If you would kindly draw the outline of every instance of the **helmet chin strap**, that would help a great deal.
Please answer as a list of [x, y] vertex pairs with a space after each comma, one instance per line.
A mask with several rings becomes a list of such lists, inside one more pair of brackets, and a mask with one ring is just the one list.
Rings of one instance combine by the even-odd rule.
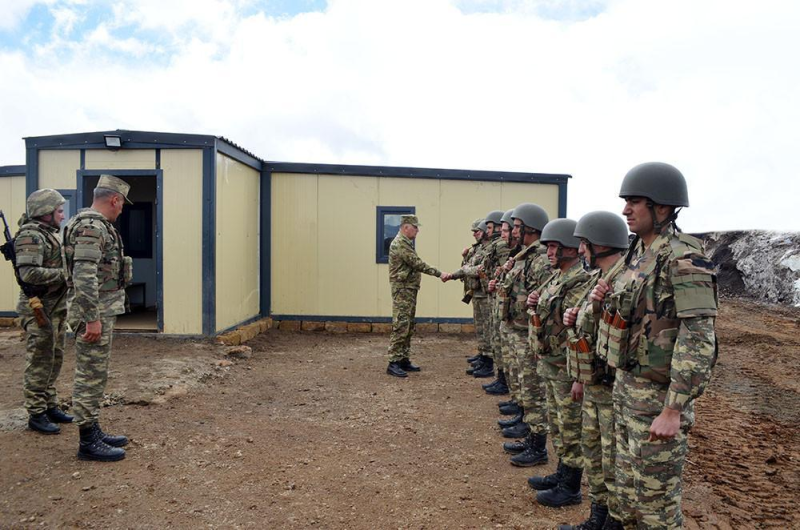
[[595, 253], [594, 246], [592, 243], [587, 241], [587, 245], [590, 251], [589, 267], [593, 269], [597, 267], [596, 262], [597, 258], [601, 258], [621, 253], [620, 249], [616, 249], [612, 248], [603, 252]]
[[676, 208], [664, 221], [658, 222], [654, 206], [656, 205], [649, 199], [646, 204], [650, 211], [653, 223], [653, 227], [656, 234], [660, 235], [664, 227], [672, 223], [676, 230], [680, 231], [675, 221], [676, 221], [678, 214], [682, 208]]

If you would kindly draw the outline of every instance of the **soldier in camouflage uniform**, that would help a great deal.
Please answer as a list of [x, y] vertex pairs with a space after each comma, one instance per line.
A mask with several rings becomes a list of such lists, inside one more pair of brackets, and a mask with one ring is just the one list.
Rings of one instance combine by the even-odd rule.
[[687, 437], [694, 420], [694, 403], [707, 386], [717, 358], [715, 326], [718, 304], [716, 276], [713, 264], [703, 253], [701, 241], [680, 232], [675, 223], [679, 209], [688, 206], [688, 192], [684, 176], [674, 167], [663, 163], [645, 163], [631, 169], [623, 180], [620, 193], [626, 204], [623, 212], [630, 230], [637, 235], [626, 258], [627, 268], [611, 285], [599, 280], [591, 295], [592, 299], [604, 302], [604, 318], [599, 328], [598, 341], [607, 343], [608, 363], [617, 369], [613, 395], [617, 444], [616, 483], [625, 528], [674, 529], [683, 527], [681, 476], [688, 448]]
[[20, 227], [14, 239], [17, 267], [21, 281], [38, 288], [43, 293], [38, 297], [47, 323], [40, 325], [34, 315], [30, 299], [21, 291], [17, 309], [26, 339], [26, 362], [23, 380], [25, 407], [29, 415], [29, 429], [45, 434], [57, 434], [61, 431], [56, 423], [69, 423], [74, 419], [59, 409], [55, 384], [62, 366], [64, 351], [67, 305], [66, 272], [59, 229], [64, 217], [64, 198], [57, 190], [44, 189], [33, 192], [27, 199], [27, 211], [18, 222]]
[[443, 274], [437, 269], [428, 265], [419, 258], [413, 245], [419, 231], [420, 224], [416, 215], [403, 215], [398, 233], [390, 245], [389, 258], [389, 277], [392, 297], [393, 323], [388, 352], [389, 356], [388, 374], [397, 377], [407, 377], [407, 371], [420, 371], [419, 367], [410, 362], [410, 344], [414, 331], [417, 296], [420, 286], [422, 273], [442, 278], [443, 282], [451, 278], [448, 274]]
[[102, 175], [95, 189], [92, 206], [79, 212], [69, 223], [65, 231], [65, 249], [70, 271], [70, 292], [69, 321], [76, 338], [76, 365], [73, 395], [73, 409], [80, 431], [79, 458], [84, 460], [115, 461], [125, 458], [125, 452], [121, 447], [128, 443], [128, 438], [104, 433], [99, 424], [100, 403], [106, 386], [114, 326], [117, 315], [124, 314], [126, 309], [125, 287], [132, 279], [132, 260], [125, 256], [121, 237], [112, 224], [121, 213], [130, 188], [129, 184], [112, 175]]
[[[492, 375], [491, 358], [491, 346], [489, 338], [489, 305], [487, 288], [489, 283], [485, 280], [484, 262], [487, 249], [492, 235], [492, 231], [484, 219], [479, 226], [484, 237], [480, 240], [470, 258], [460, 269], [448, 276], [453, 279], [463, 279], [471, 292], [471, 301], [473, 308], [473, 316], [478, 347], [478, 356], [471, 364], [471, 368], [467, 369], [466, 374], [478, 377], [487, 377]], [[486, 370], [488, 364], [489, 374], [481, 372]]]
[[556, 473], [545, 477], [532, 477], [528, 483], [537, 491], [537, 501], [542, 505], [556, 507], [581, 503], [580, 485], [583, 468], [583, 460], [580, 443], [581, 429], [581, 405], [572, 394], [572, 379], [567, 371], [567, 327], [563, 321], [564, 309], [576, 306], [587, 293], [587, 285], [591, 278], [584, 269], [578, 255], [579, 240], [574, 236], [576, 222], [568, 219], [557, 219], [547, 224], [540, 240], [547, 245], [547, 255], [555, 272], [538, 290], [529, 296], [528, 305], [534, 307], [531, 329], [531, 346], [537, 360], [537, 370], [545, 385], [546, 391], [549, 428], [553, 445], [559, 458], [559, 463]]
[[544, 253], [544, 247], [538, 240], [549, 219], [546, 212], [539, 205], [524, 203], [515, 208], [511, 215], [513, 223], [513, 235], [522, 241], [523, 250], [514, 257], [513, 267], [506, 277], [503, 286], [506, 297], [501, 316], [506, 323], [510, 363], [516, 363], [516, 371], [519, 378], [521, 412], [511, 419], [498, 421], [505, 438], [526, 438], [522, 442], [505, 443], [503, 447], [507, 453], [515, 455], [510, 459], [513, 465], [526, 467], [547, 463], [546, 439], [547, 435], [546, 404], [544, 390], [536, 371], [536, 364], [528, 338], [528, 327], [527, 300], [529, 294], [540, 286], [551, 273], [550, 265]]
[[[487, 224], [492, 226], [492, 239], [487, 247], [484, 263], [487, 279], [487, 289], [489, 304], [489, 338], [492, 351], [493, 364], [497, 367], [497, 380], [481, 386], [489, 395], [504, 395], [509, 393], [502, 357], [499, 332], [500, 319], [498, 313], [496, 285], [492, 282], [498, 277], [500, 267], [507, 261], [509, 253], [508, 241], [502, 237], [502, 216], [506, 213], [498, 209], [487, 214]], [[487, 366], [484, 370], [488, 370]]]
[[[583, 400], [582, 411], [581, 445], [592, 504], [589, 519], [577, 525], [561, 525], [558, 530], [601, 530], [609, 517], [618, 523], [621, 519], [614, 489], [615, 473], [615, 440], [612, 395], [614, 369], [608, 366], [606, 348], [597, 349], [597, 338], [600, 316], [600, 304], [584, 298], [580, 306], [566, 309], [563, 320], [568, 329], [568, 348], [567, 367], [569, 375], [574, 381], [572, 388], [573, 395]], [[592, 271], [592, 279], [585, 287], [590, 291], [601, 278], [605, 283], [613, 282], [625, 267], [623, 255], [628, 245], [628, 231], [625, 222], [616, 214], [599, 211], [586, 214], [578, 222], [574, 235], [581, 240], [580, 250]]]

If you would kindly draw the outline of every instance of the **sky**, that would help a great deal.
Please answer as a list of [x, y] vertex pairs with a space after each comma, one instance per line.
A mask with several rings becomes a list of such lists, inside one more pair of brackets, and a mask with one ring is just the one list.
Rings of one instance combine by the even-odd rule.
[[25, 164], [24, 137], [118, 129], [221, 135], [269, 161], [380, 165], [569, 174], [568, 216], [575, 219], [592, 210], [622, 211], [619, 184], [629, 168], [646, 161], [663, 161], [677, 166], [687, 178], [691, 206], [680, 213], [679, 226], [689, 232], [742, 229], [800, 231], [800, 60], [800, 2], [789, 0], [187, 0], [0, 0], [0, 165]]

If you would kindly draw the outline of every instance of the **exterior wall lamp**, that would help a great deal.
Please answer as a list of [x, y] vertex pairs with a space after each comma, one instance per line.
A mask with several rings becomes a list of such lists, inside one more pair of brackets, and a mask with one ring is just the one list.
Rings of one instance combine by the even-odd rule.
[[112, 151], [116, 151], [120, 149], [122, 141], [121, 140], [121, 136], [117, 135], [104, 135], [104, 140], [106, 148]]

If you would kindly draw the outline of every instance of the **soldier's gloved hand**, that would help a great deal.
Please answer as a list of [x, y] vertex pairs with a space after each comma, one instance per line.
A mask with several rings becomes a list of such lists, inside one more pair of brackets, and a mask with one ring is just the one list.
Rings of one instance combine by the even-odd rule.
[[81, 337], [85, 342], [92, 343], [96, 342], [100, 339], [102, 332], [102, 324], [100, 320], [96, 320], [98, 321], [87, 322], [85, 332]]
[[488, 284], [488, 291], [491, 292], [495, 292], [496, 288], [496, 285], [497, 281], [495, 280], [490, 280]]
[[563, 317], [563, 322], [566, 326], [570, 327], [574, 326], [577, 320], [577, 315], [580, 309], [576, 307], [574, 308], [570, 308], [565, 311]]
[[589, 296], [589, 300], [593, 302], [602, 302], [610, 289], [608, 284], [604, 279], [599, 279], [597, 285], [594, 287]]
[[536, 307], [538, 303], [539, 299], [539, 295], [540, 296], [538, 291], [532, 291], [534, 292], [530, 293], [527, 299], [527, 306], [530, 307]]

